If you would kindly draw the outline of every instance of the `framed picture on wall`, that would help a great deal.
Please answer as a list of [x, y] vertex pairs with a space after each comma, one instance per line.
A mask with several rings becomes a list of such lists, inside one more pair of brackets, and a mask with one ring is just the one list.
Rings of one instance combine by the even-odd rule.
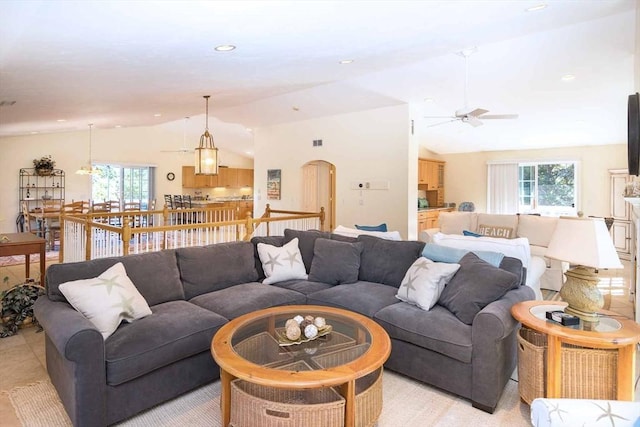
[[267, 200], [281, 200], [281, 169], [269, 169], [267, 172]]

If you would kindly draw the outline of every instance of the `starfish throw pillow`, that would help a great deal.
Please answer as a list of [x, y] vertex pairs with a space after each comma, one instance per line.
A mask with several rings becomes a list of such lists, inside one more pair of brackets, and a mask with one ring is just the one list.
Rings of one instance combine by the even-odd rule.
[[118, 327], [122, 321], [131, 322], [151, 314], [151, 310], [146, 301], [129, 278], [122, 263], [117, 263], [95, 278], [70, 281], [59, 285], [59, 289], [72, 306], [96, 326], [106, 340]]
[[308, 277], [298, 245], [298, 238], [294, 238], [283, 246], [279, 247], [263, 243], [257, 243], [257, 250], [266, 277], [263, 281], [264, 284], [271, 284], [293, 279], [301, 279], [306, 280]]
[[432, 308], [438, 300], [445, 285], [456, 273], [461, 265], [454, 263], [444, 263], [436, 262], [424, 257], [419, 257], [407, 271], [398, 290], [396, 297], [403, 301], [417, 306], [422, 309], [427, 311]]

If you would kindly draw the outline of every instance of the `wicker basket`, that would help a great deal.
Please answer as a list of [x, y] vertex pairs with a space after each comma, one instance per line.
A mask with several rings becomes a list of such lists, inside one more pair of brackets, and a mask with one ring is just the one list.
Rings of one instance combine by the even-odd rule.
[[[379, 369], [361, 378], [357, 379], [355, 384], [356, 388], [355, 410], [356, 418], [356, 427], [369, 427], [375, 425], [380, 415], [382, 408], [382, 369]], [[370, 345], [368, 343], [358, 345], [348, 348], [338, 350], [318, 356], [311, 359], [322, 368], [329, 368], [347, 363], [364, 354], [368, 349]]]
[[[561, 350], [561, 397], [566, 398], [593, 399], [603, 399], [607, 400], [616, 399], [617, 393], [617, 350], [596, 349], [563, 344]], [[545, 365], [547, 344], [546, 335], [530, 329], [522, 327], [518, 335], [518, 367], [519, 389], [520, 395], [523, 400], [530, 404], [532, 400], [538, 397], [546, 397], [546, 369]]]
[[268, 332], [262, 332], [247, 338], [234, 346], [234, 349], [240, 356], [249, 361], [262, 366], [268, 366], [285, 362], [291, 360], [294, 356], [290, 353], [282, 350], [277, 341]]
[[231, 384], [231, 403], [230, 426], [238, 427], [344, 427], [344, 418], [345, 400], [331, 388], [323, 388], [304, 390], [283, 389], [258, 385], [241, 380], [234, 380]]

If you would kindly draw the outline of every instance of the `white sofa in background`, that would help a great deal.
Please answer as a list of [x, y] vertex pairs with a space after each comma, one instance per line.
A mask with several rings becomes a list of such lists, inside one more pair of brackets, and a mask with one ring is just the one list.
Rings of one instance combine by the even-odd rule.
[[[553, 234], [557, 223], [557, 218], [534, 215], [513, 215], [491, 214], [472, 212], [441, 212], [439, 216], [439, 228], [425, 230], [420, 233], [419, 239], [429, 243], [434, 243], [434, 236], [438, 233], [461, 236], [465, 230], [498, 238], [519, 239], [526, 238], [529, 242], [531, 262], [523, 260], [523, 264], [528, 265], [527, 270], [528, 279], [527, 284], [536, 289], [536, 296], [540, 297], [540, 288], [559, 291], [563, 283], [563, 273], [568, 268], [568, 264], [557, 260], [553, 260], [545, 257], [546, 250]], [[439, 244], [446, 244], [441, 237]], [[539, 279], [538, 282], [533, 282], [537, 275]], [[473, 240], [465, 243], [473, 244]], [[485, 237], [475, 239], [487, 239]], [[542, 268], [541, 272], [537, 271]]]

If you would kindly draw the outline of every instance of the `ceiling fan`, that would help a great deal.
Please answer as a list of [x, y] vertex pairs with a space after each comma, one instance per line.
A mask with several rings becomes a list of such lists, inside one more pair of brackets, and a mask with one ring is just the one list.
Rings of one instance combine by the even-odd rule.
[[185, 117], [184, 121], [183, 130], [183, 144], [182, 148], [174, 150], [161, 150], [161, 152], [176, 152], [185, 154], [188, 153], [194, 153], [194, 149], [187, 148], [186, 143], [186, 133], [187, 123], [190, 118], [189, 117]]
[[425, 116], [425, 118], [433, 119], [437, 118], [448, 119], [448, 120], [426, 126], [428, 127], [432, 127], [455, 121], [460, 121], [468, 124], [474, 127], [482, 126], [483, 124], [481, 120], [490, 119], [517, 119], [519, 114], [485, 114], [490, 111], [482, 108], [468, 108], [468, 60], [469, 56], [477, 51], [477, 47], [471, 49], [467, 49], [457, 53], [457, 54], [465, 58], [465, 75], [464, 98], [464, 107], [455, 111], [454, 116]]

